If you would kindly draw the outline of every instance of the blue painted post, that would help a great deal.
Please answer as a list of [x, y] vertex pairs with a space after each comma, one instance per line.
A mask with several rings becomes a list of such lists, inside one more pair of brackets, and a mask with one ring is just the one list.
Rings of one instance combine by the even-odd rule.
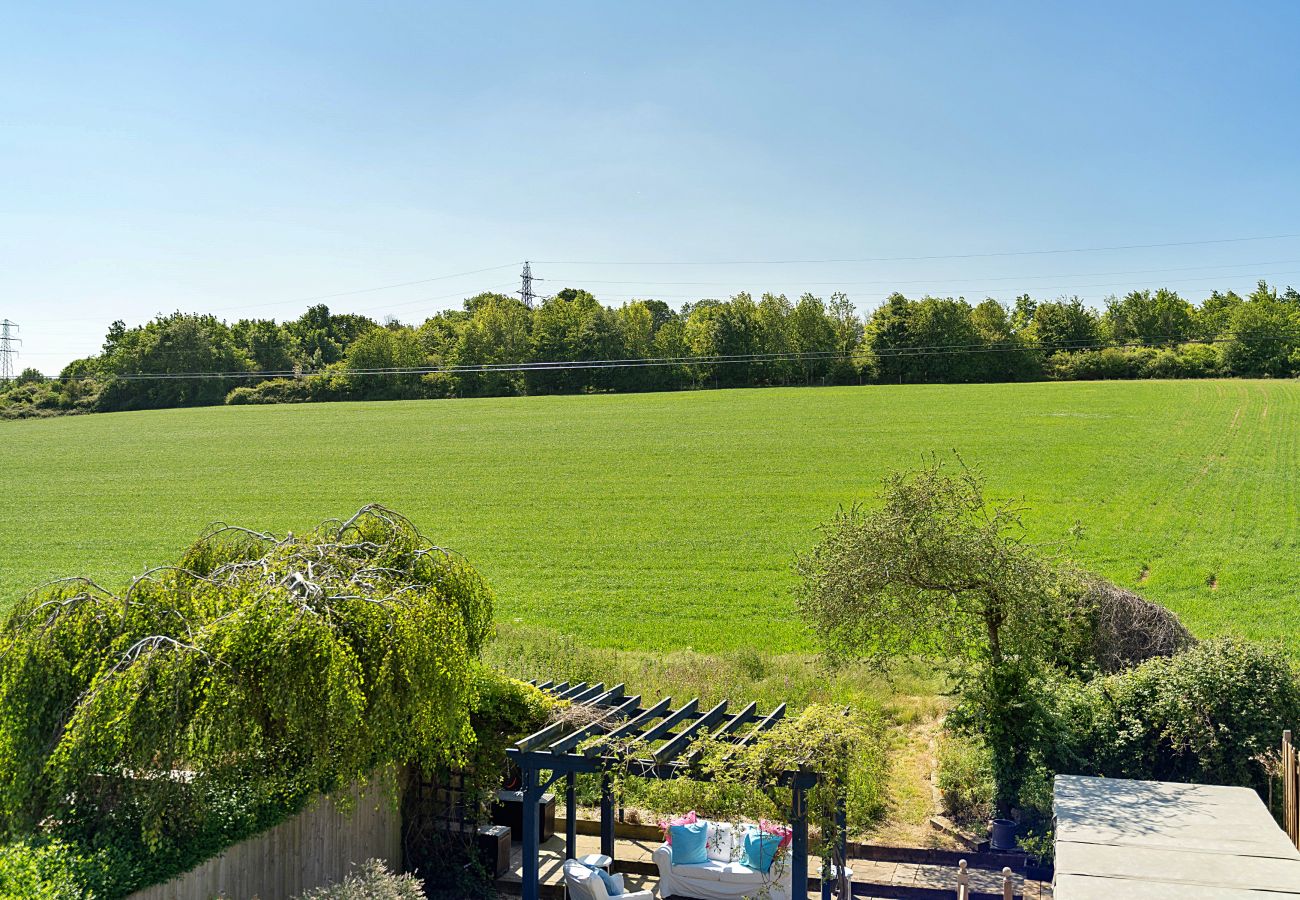
[[836, 840], [835, 847], [836, 855], [829, 866], [823, 861], [823, 870], [829, 873], [829, 877], [823, 877], [821, 894], [822, 900], [831, 900], [832, 894], [840, 900], [847, 900], [847, 895], [840, 887], [847, 885], [847, 876], [840, 870], [848, 868], [847, 851], [847, 827], [846, 798], [842, 792], [837, 799], [835, 825], [836, 823]]
[[792, 888], [794, 897], [806, 897], [808, 888], [808, 830], [805, 787], [797, 781], [792, 786], [791, 828], [793, 833], [791, 848]]
[[521, 762], [522, 798], [522, 832], [521, 839], [522, 871], [521, 896], [523, 900], [539, 900], [540, 890], [540, 837], [539, 833], [540, 817], [539, 807], [540, 795], [537, 770], [525, 763]]
[[[839, 854], [839, 866], [845, 870], [849, 869], [847, 854], [847, 798], [846, 791], [841, 791], [837, 799], [836, 819], [837, 837], [837, 843]], [[844, 886], [845, 891], [841, 892], [839, 887], [836, 888], [837, 895], [851, 893], [847, 875], [843, 872], [837, 872], [838, 885]], [[842, 896], [839, 900], [848, 900], [847, 896]]]
[[614, 800], [610, 775], [606, 772], [601, 772], [601, 803], [600, 807], [601, 845], [600, 853], [613, 859], [615, 855], [615, 821]]
[[576, 859], [576, 773], [571, 771], [566, 777], [566, 859]]

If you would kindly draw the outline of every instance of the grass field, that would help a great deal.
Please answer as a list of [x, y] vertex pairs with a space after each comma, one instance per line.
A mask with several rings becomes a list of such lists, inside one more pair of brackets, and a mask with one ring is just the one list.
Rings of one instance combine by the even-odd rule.
[[791, 557], [815, 541], [815, 527], [839, 505], [869, 498], [887, 469], [917, 464], [924, 452], [956, 449], [987, 472], [994, 494], [1024, 497], [1033, 534], [1056, 539], [1077, 519], [1087, 535], [1073, 552], [1082, 563], [1177, 610], [1199, 634], [1233, 631], [1300, 644], [1300, 383], [1223, 380], [1210, 382], [1131, 382], [794, 389], [171, 410], [1, 423], [3, 497], [0, 501], [0, 608], [45, 579], [76, 573], [117, 584], [148, 566], [170, 560], [215, 519], [276, 531], [299, 529], [378, 501], [409, 515], [433, 540], [464, 552], [486, 574], [499, 593], [498, 618], [508, 624], [555, 627], [593, 646], [657, 649], [800, 651], [809, 647], [791, 610]]

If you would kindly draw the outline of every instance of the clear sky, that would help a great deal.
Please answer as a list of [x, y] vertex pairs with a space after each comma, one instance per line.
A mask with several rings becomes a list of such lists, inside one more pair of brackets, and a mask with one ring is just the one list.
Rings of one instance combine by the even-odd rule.
[[853, 260], [1106, 247], [1300, 234], [1300, 69], [1295, 65], [1300, 4], [990, 3], [352, 3], [30, 3], [0, 4], [0, 315], [19, 322], [25, 343], [19, 363], [54, 373], [71, 358], [96, 351], [111, 319], [138, 323], [163, 310], [214, 311], [225, 317], [296, 317], [313, 297], [493, 267], [489, 272], [330, 299], [331, 307], [416, 322], [482, 289], [515, 290], [519, 260], [533, 259], [544, 290], [582, 284], [611, 304], [637, 295], [680, 301], [741, 291], [846, 292], [867, 312], [892, 289], [969, 297], [1078, 294], [1095, 303], [1114, 290], [1170, 285], [1196, 301], [1213, 287], [1248, 288], [1257, 277], [1300, 284], [1300, 237], [1090, 252], [864, 262], [785, 263], [780, 260]]

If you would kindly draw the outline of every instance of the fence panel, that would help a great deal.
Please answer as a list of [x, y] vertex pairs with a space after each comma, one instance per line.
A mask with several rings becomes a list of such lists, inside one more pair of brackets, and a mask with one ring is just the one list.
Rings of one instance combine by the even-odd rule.
[[398, 777], [390, 773], [374, 778], [364, 790], [355, 785], [341, 793], [345, 803], [333, 797], [320, 797], [299, 814], [262, 833], [241, 842], [183, 875], [132, 894], [128, 900], [209, 900], [221, 896], [236, 900], [285, 900], [309, 889], [341, 880], [356, 865], [371, 857], [384, 860], [391, 869], [400, 871], [402, 864], [402, 832]]

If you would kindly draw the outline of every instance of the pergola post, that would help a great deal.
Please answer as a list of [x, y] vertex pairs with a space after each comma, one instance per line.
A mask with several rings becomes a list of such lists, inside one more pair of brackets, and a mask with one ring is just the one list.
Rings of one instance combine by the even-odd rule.
[[848, 847], [847, 828], [847, 788], [843, 788], [837, 798], [836, 819], [837, 841], [840, 871], [836, 872], [838, 882], [837, 895], [842, 900], [847, 900], [851, 889], [849, 884], [847, 851]]
[[831, 900], [832, 894], [841, 900], [848, 898], [847, 853], [847, 814], [846, 810], [847, 800], [845, 790], [841, 790], [836, 801], [836, 814], [835, 818], [836, 834], [835, 855], [829, 863], [823, 862], [824, 874], [830, 876], [823, 878], [821, 896], [823, 900]]
[[521, 762], [522, 798], [522, 847], [521, 896], [523, 900], [539, 900], [540, 888], [540, 825], [538, 772], [529, 763]]
[[613, 859], [615, 854], [615, 822], [614, 801], [611, 777], [607, 771], [601, 771], [600, 831], [601, 853]]
[[797, 777], [791, 787], [792, 804], [791, 815], [792, 842], [791, 847], [792, 884], [793, 896], [799, 897], [806, 896], [808, 881], [808, 829], [806, 799], [806, 785]]
[[576, 859], [576, 773], [570, 770], [566, 777], [566, 859]]

